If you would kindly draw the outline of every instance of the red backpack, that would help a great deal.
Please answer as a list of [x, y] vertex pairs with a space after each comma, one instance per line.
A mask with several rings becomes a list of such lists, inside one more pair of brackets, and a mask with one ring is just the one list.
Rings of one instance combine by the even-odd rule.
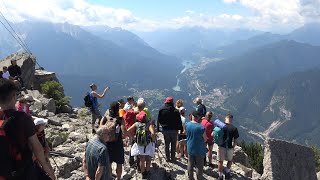
[[130, 110], [127, 110], [123, 117], [124, 122], [125, 120], [125, 125], [128, 130], [136, 121], [136, 114], [133, 109], [128, 109]]
[[21, 168], [21, 165], [24, 164], [23, 159], [23, 155], [18, 150], [18, 145], [15, 144], [7, 135], [6, 126], [7, 122], [13, 120], [13, 116], [7, 119], [2, 111], [0, 111], [0, 163], [0, 180], [13, 179], [20, 179], [24, 171], [24, 168]]

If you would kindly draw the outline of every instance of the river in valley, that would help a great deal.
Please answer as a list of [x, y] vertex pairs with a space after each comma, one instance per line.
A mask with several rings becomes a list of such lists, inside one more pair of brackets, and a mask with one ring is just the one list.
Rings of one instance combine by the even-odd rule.
[[180, 85], [180, 81], [181, 81], [180, 77], [182, 76], [184, 72], [195, 65], [195, 62], [190, 60], [185, 60], [187, 61], [183, 61], [182, 64], [184, 68], [182, 70], [176, 77], [177, 78], [177, 82], [176, 87], [175, 85], [172, 89], [175, 91], [182, 91]]

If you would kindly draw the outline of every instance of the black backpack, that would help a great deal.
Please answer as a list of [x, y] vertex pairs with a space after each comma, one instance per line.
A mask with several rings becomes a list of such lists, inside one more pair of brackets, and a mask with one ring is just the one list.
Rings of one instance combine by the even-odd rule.
[[[0, 179], [2, 178], [10, 180], [23, 179], [25, 176], [28, 170], [27, 170], [29, 165], [31, 165], [30, 162], [29, 163], [27, 159], [23, 159], [27, 156], [27, 152], [22, 150], [22, 149], [18, 144], [17, 142], [8, 137], [8, 133], [7, 127], [8, 121], [14, 121], [16, 117], [11, 117], [7, 119], [6, 119], [3, 114], [0, 119], [0, 173]], [[12, 130], [13, 129], [9, 127], [9, 129], [11, 129]], [[30, 156], [31, 158], [31, 154], [29, 154]]]
[[85, 97], [84, 98], [84, 103], [86, 107], [90, 107], [91, 108], [93, 104], [91, 98], [90, 93], [87, 93]]

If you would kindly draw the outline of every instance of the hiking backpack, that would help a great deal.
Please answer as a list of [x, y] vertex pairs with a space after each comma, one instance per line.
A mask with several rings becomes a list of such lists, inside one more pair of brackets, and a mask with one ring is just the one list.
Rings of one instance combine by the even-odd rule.
[[17, 150], [19, 149], [17, 145], [15, 145], [11, 139], [7, 136], [6, 127], [7, 122], [13, 119], [14, 118], [1, 118], [0, 121], [0, 173], [0, 179], [17, 179], [21, 178], [22, 174], [23, 174], [24, 170], [23, 168], [18, 169], [21, 164], [23, 164], [22, 153], [21, 153]]
[[90, 93], [87, 93], [85, 97], [84, 98], [84, 103], [86, 107], [92, 107], [93, 104], [91, 98]]
[[136, 133], [136, 143], [140, 146], [145, 146], [145, 147], [151, 142], [150, 139], [150, 133], [146, 123], [137, 122]]
[[125, 120], [125, 125], [128, 130], [135, 122], [136, 120], [136, 114], [133, 109], [130, 109], [126, 111], [123, 117], [124, 122]]
[[214, 127], [213, 133], [213, 137], [214, 143], [215, 143], [219, 146], [220, 146], [225, 142], [224, 139], [225, 131], [224, 129], [226, 128], [226, 124], [225, 124], [219, 120], [218, 119], [214, 121], [215, 129]]
[[105, 127], [106, 125], [109, 130], [109, 134], [108, 132], [109, 139], [108, 137], [109, 141], [107, 142], [116, 142], [118, 140], [120, 132], [120, 126], [117, 120], [117, 118], [113, 118], [109, 116], [103, 118], [107, 118], [106, 119]]

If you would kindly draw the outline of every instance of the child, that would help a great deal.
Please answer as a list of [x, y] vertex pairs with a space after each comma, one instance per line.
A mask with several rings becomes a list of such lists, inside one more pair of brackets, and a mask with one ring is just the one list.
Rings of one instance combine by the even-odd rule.
[[36, 132], [37, 137], [43, 148], [46, 160], [49, 164], [51, 169], [53, 169], [50, 163], [49, 158], [49, 153], [50, 149], [45, 137], [45, 131], [44, 131], [46, 127], [48, 120], [46, 119], [40, 118], [36, 118], [34, 121]]

